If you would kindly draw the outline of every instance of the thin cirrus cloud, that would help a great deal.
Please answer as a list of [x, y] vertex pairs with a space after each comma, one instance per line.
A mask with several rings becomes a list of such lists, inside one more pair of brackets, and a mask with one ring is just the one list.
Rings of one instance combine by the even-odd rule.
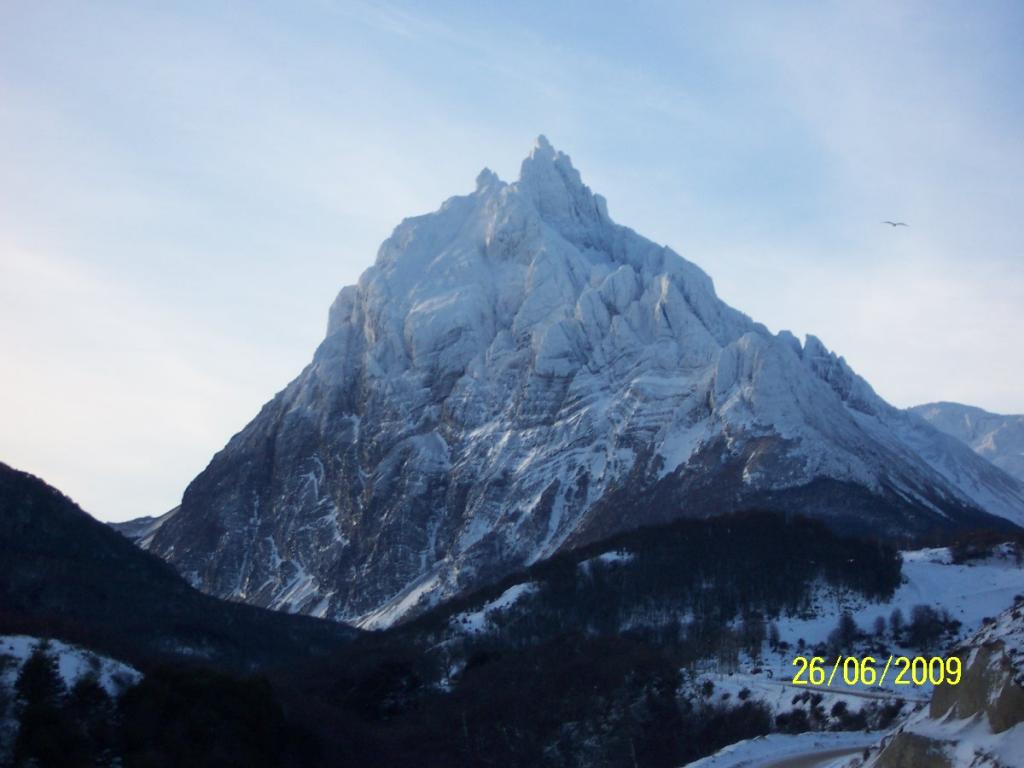
[[[1018, 387], [1024, 365], [1013, 353], [1022, 335], [1024, 221], [1016, 215], [1024, 164], [1018, 133], [1023, 103], [1014, 84], [1022, 63], [1022, 10], [1008, 2], [970, 8], [942, 3], [644, 4], [624, 17], [619, 7], [600, 3], [438, 4], [322, 2], [287, 6], [187, 3], [165, 6], [12, 2], [0, 9], [0, 309], [2, 358], [0, 460], [41, 474], [106, 520], [160, 513], [177, 503], [188, 480], [312, 355], [336, 289], [356, 280], [394, 224], [470, 187], [484, 165], [512, 179], [535, 134], [543, 132], [577, 161], [586, 182], [609, 198], [612, 217], [672, 246], [711, 273], [723, 298], [772, 328], [819, 335], [897, 406], [950, 398], [1001, 411], [1024, 411]], [[894, 232], [878, 223], [895, 216], [912, 225]]]

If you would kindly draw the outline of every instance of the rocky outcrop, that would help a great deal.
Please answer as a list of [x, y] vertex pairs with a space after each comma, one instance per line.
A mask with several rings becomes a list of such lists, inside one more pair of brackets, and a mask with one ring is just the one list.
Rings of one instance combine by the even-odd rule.
[[947, 717], [961, 719], [982, 715], [986, 717], [993, 733], [1000, 733], [1024, 721], [1024, 605], [1023, 601], [1008, 612], [985, 626], [967, 645], [956, 652], [963, 664], [964, 672], [962, 681], [957, 685], [938, 686], [935, 690], [930, 707], [930, 717], [937, 720]]
[[888, 745], [881, 753], [874, 764], [878, 768], [953, 768], [948, 752], [953, 742], [934, 739], [913, 733], [905, 732], [894, 735]]
[[[930, 706], [913, 717], [880, 745], [863, 764], [864, 768], [1003, 768], [1024, 765], [1024, 599], [1019, 598], [1016, 605], [993, 620], [989, 620], [983, 628], [953, 653], [963, 664], [962, 679], [955, 685], [942, 685], [935, 688]], [[856, 759], [848, 768], [862, 765]]]
[[841, 527], [906, 539], [919, 532], [1023, 519], [1024, 491], [1017, 482], [914, 415], [891, 407], [819, 340], [772, 333], [717, 298], [710, 278], [693, 263], [611, 221], [605, 201], [584, 185], [568, 157], [541, 138], [511, 185], [485, 170], [471, 194], [450, 199], [437, 212], [402, 221], [357, 285], [342, 290], [330, 310], [327, 334], [309, 366], [218, 454], [186, 490], [179, 510], [147, 533], [150, 549], [172, 563], [194, 584], [220, 597], [378, 627], [569, 547], [652, 522], [760, 506], [818, 515]]

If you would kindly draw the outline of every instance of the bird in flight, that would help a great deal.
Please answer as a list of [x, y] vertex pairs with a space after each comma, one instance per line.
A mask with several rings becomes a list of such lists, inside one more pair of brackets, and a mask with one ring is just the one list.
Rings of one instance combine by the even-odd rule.
[[880, 223], [891, 225], [890, 226], [894, 227], [902, 226], [904, 227], [909, 226], [903, 222], [896, 222], [887, 220]]

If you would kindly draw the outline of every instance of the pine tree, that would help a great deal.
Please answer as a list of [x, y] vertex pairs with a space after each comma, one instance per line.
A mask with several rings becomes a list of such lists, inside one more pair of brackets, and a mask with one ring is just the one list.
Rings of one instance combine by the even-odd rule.
[[[10, 691], [5, 685], [0, 684], [0, 720], [4, 719], [7, 715], [7, 710], [11, 700]], [[12, 656], [5, 654], [0, 654], [0, 679], [2, 679], [9, 667], [13, 665], [14, 661]]]
[[898, 608], [895, 608], [890, 615], [889, 621], [892, 637], [894, 642], [898, 642], [903, 631], [904, 625], [904, 619], [902, 611]]
[[743, 620], [741, 627], [741, 636], [744, 648], [751, 657], [755, 658], [760, 656], [762, 648], [766, 635], [766, 630], [764, 621], [760, 614], [747, 614]]
[[64, 683], [60, 676], [57, 658], [50, 653], [50, 644], [44, 641], [36, 645], [31, 654], [22, 667], [15, 684], [15, 691], [18, 699], [25, 708], [40, 706], [57, 707], [66, 693]]
[[857, 637], [859, 631], [855, 621], [849, 613], [844, 612], [839, 618], [838, 624], [835, 630], [830, 634], [829, 639], [830, 645], [837, 650], [844, 650], [849, 649]]
[[22, 667], [15, 684], [15, 692], [20, 706], [19, 715], [20, 725], [14, 751], [15, 764], [33, 764], [41, 767], [77, 764], [75, 758], [78, 751], [72, 725], [68, 722], [63, 707], [66, 696], [65, 686], [59, 673], [58, 660], [52, 653], [48, 641], [43, 641], [37, 645]]

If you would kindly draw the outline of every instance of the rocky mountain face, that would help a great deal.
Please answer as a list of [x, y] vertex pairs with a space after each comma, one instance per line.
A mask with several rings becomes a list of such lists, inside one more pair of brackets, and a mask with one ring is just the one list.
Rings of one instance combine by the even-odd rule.
[[1024, 598], [1018, 598], [1017, 604], [997, 617], [987, 620], [985, 626], [951, 653], [961, 660], [963, 673], [959, 684], [936, 686], [929, 707], [915, 715], [868, 753], [867, 760], [853, 760], [846, 768], [1004, 768], [1021, 764], [1024, 753]]
[[484, 169], [472, 193], [447, 200], [437, 212], [401, 222], [357, 285], [343, 288], [330, 310], [327, 334], [309, 366], [233, 438], [186, 490], [180, 507], [155, 525], [136, 526], [149, 549], [172, 563], [194, 584], [217, 596], [369, 626], [382, 626], [557, 552], [643, 525], [764, 506], [819, 516], [839, 528], [905, 538], [939, 529], [1024, 521], [1024, 493], [1021, 484], [918, 416], [888, 406], [848, 365], [813, 336], [802, 343], [788, 332], [775, 334], [717, 299], [710, 277], [686, 259], [610, 220], [604, 199], [585, 186], [568, 158], [541, 137], [513, 184]]
[[953, 436], [967, 444], [979, 454], [1020, 481], [1024, 483], [1024, 415], [1005, 415], [995, 414], [976, 407], [948, 402], [940, 402], [913, 407], [912, 411], [926, 420], [939, 430]]

